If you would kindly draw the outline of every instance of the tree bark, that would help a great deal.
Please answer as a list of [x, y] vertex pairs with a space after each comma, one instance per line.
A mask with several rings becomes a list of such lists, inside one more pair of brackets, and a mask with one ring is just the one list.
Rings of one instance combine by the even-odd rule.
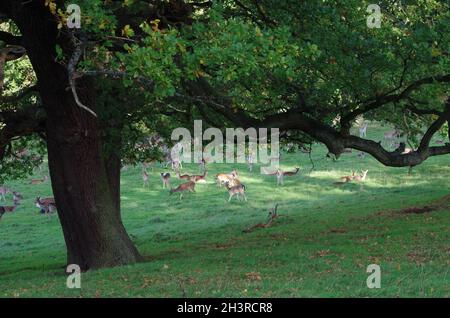
[[[128, 264], [140, 261], [141, 257], [126, 232], [120, 216], [120, 159], [111, 157], [104, 149], [104, 133], [100, 120], [78, 106], [70, 93], [67, 68], [55, 61], [55, 48], [57, 43], [65, 49], [70, 48], [71, 43], [69, 38], [64, 38], [64, 33], [58, 33], [54, 18], [43, 4], [38, 2], [30, 2], [26, 4], [10, 2], [10, 14], [20, 29], [27, 52], [38, 79], [40, 95], [47, 113], [46, 131], [50, 174], [55, 198], [67, 248], [67, 264], [77, 264], [84, 270]], [[85, 79], [78, 79], [77, 92], [83, 103], [95, 109], [96, 93], [91, 82]]]

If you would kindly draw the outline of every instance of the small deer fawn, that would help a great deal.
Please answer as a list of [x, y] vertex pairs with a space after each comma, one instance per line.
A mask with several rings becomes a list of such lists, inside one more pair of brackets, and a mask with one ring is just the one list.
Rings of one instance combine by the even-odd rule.
[[161, 179], [163, 183], [163, 189], [171, 187], [170, 186], [170, 177], [171, 177], [170, 173], [161, 173], [160, 176], [161, 174]]
[[57, 208], [54, 198], [45, 198], [37, 197], [35, 201], [36, 207], [38, 207], [41, 211], [41, 213], [50, 214], [54, 212]]
[[30, 184], [35, 185], [41, 184], [47, 182], [48, 178], [49, 177], [45, 175], [43, 178], [44, 179], [34, 179], [30, 181]]
[[170, 195], [172, 195], [174, 193], [180, 193], [180, 201], [182, 198], [184, 193], [188, 192], [192, 192], [195, 193], [195, 182], [191, 181], [182, 184], [177, 187], [178, 188], [170, 189]]
[[363, 170], [361, 175], [357, 175], [353, 177], [353, 180], [356, 181], [361, 182], [365, 180], [368, 172], [368, 170]]
[[233, 196], [236, 195], [237, 195], [238, 200], [242, 201], [242, 197], [246, 202], [247, 200], [245, 193], [246, 189], [245, 185], [241, 184], [241, 183], [237, 185], [233, 186], [231, 186], [229, 182], [226, 182], [225, 184], [228, 190], [229, 196], [228, 202], [230, 202]]

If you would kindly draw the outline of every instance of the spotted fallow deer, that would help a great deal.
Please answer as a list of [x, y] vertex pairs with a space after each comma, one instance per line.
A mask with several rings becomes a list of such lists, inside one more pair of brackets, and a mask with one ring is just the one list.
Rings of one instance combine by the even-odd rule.
[[174, 193], [180, 193], [180, 201], [182, 198], [184, 193], [188, 192], [192, 192], [195, 193], [195, 182], [191, 181], [182, 184], [175, 188], [170, 189], [170, 195], [172, 195]]

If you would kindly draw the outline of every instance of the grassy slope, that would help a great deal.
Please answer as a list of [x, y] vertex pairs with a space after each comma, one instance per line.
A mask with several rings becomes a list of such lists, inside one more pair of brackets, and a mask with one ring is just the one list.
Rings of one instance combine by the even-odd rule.
[[[284, 168], [302, 167], [300, 176], [285, 179], [285, 186], [277, 188], [274, 177], [259, 175], [258, 170], [251, 174], [244, 165], [214, 165], [210, 167], [210, 175], [237, 167], [247, 188], [249, 201], [226, 203], [227, 193], [213, 184], [198, 185], [196, 194], [189, 195], [182, 201], [162, 190], [157, 168], [151, 173], [151, 188], [143, 190], [139, 168], [123, 171], [122, 191], [123, 221], [133, 240], [148, 261], [137, 265], [89, 272], [82, 275], [82, 290], [68, 290], [65, 285], [66, 277], [64, 273], [65, 246], [57, 217], [49, 218], [38, 214], [32, 203], [37, 195], [51, 195], [50, 184], [32, 186], [23, 181], [9, 184], [25, 195], [26, 199], [16, 214], [6, 214], [0, 222], [0, 297], [54, 296], [83, 297], [133, 296], [146, 297], [272, 297], [417, 296], [450, 296], [450, 213], [448, 209], [420, 215], [396, 213], [391, 210], [427, 203], [449, 194], [450, 156], [431, 159], [415, 169], [412, 176], [408, 176], [406, 168], [385, 168], [370, 157], [360, 161], [355, 153], [346, 155], [337, 162], [324, 160], [324, 148], [318, 145], [314, 152], [316, 170], [309, 174], [309, 160], [306, 154], [288, 154], [281, 159]], [[332, 184], [340, 176], [349, 174], [351, 169], [369, 169], [368, 179], [362, 189], [353, 183], [337, 189]], [[244, 228], [266, 220], [268, 209], [276, 202], [280, 203], [279, 212], [282, 216], [273, 227], [243, 234]], [[366, 288], [366, 266], [372, 263], [381, 264], [382, 289]], [[186, 165], [184, 172], [196, 172], [196, 165]], [[382, 132], [369, 127], [369, 135]]]

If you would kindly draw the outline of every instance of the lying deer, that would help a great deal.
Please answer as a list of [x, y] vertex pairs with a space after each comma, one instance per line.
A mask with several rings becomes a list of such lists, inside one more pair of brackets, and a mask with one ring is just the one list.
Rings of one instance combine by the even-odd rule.
[[203, 174], [204, 175], [195, 175], [191, 176], [189, 180], [194, 182], [197, 183], [206, 183], [207, 170], [205, 170]]
[[44, 179], [34, 179], [30, 181], [30, 184], [35, 185], [41, 184], [47, 182], [48, 178], [46, 175], [42, 178]]
[[245, 185], [241, 184], [236, 185], [234, 186], [230, 186], [229, 182], [226, 182], [225, 184], [228, 190], [229, 195], [229, 199], [228, 202], [230, 202], [233, 196], [237, 194], [237, 198], [241, 201], [242, 200], [241, 197], [247, 201], [247, 199], [245, 193], [246, 189]]
[[182, 184], [177, 187], [178, 188], [170, 189], [170, 195], [172, 195], [174, 193], [180, 193], [180, 201], [182, 198], [184, 193], [188, 192], [192, 192], [195, 193], [195, 182], [191, 181]]
[[368, 172], [368, 170], [363, 170], [361, 175], [357, 175], [353, 177], [353, 180], [356, 181], [361, 182], [365, 180]]
[[352, 170], [352, 175], [350, 176], [344, 176], [340, 178], [341, 182], [349, 182], [353, 180], [355, 176], [355, 172], [356, 171]]
[[296, 171], [284, 171], [280, 169], [278, 169], [276, 173], [277, 179], [277, 186], [279, 185], [283, 185], [284, 183], [284, 177], [287, 176], [292, 176], [296, 175], [299, 171], [300, 168], [297, 167], [295, 170]]
[[170, 177], [171, 177], [170, 173], [161, 173], [160, 176], [161, 174], [161, 179], [163, 183], [163, 189], [171, 187], [170, 186]]
[[43, 213], [48, 214], [52, 213], [57, 210], [57, 207], [54, 198], [45, 198], [37, 197], [35, 201], [36, 207], [38, 207]]
[[191, 178], [191, 176], [187, 174], [181, 175], [180, 174], [179, 170], [177, 173], [178, 178], [181, 179], [186, 180], [190, 180]]

